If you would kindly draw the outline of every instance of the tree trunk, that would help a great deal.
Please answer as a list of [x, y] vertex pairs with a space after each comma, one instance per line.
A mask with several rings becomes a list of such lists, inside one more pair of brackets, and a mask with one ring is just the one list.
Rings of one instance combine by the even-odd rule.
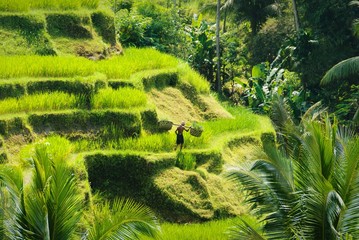
[[216, 47], [217, 65], [217, 72], [216, 76], [217, 84], [217, 91], [220, 95], [222, 91], [221, 77], [220, 74], [220, 62], [221, 64], [220, 57], [220, 13], [221, 1], [219, 0], [217, 0], [217, 4], [216, 23]]
[[295, 27], [296, 32], [298, 32], [300, 28], [298, 13], [297, 7], [296, 4], [296, 0], [292, 0], [293, 10], [294, 15]]

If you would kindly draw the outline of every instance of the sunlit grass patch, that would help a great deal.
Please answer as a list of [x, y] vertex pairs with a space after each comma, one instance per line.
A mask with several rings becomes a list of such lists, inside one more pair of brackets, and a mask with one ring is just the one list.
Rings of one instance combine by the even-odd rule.
[[108, 144], [110, 148], [114, 148], [118, 150], [125, 150], [130, 149], [136, 151], [160, 152], [171, 151], [174, 149], [175, 143], [175, 139], [170, 134], [167, 133], [147, 135], [137, 138], [123, 139], [114, 144], [115, 143], [110, 143]]
[[0, 101], [0, 114], [7, 114], [23, 112], [40, 111], [60, 110], [65, 109], [70, 109], [76, 107], [76, 96], [68, 94], [59, 92], [55, 92], [53, 93], [47, 93], [32, 95], [26, 95], [19, 98], [18, 99], [14, 98], [10, 98]]
[[83, 8], [95, 9], [98, 7], [100, 0], [14, 0], [10, 1], [6, 0], [0, 0], [0, 11], [23, 12], [29, 11], [31, 9], [40, 9], [63, 10], [71, 10]]
[[180, 76], [180, 80], [186, 82], [190, 83], [193, 87], [194, 86], [199, 93], [209, 93], [210, 87], [210, 85], [208, 81], [198, 73], [192, 69], [191, 68], [188, 64], [184, 63], [181, 63], [178, 68], [179, 70]]
[[94, 97], [94, 103], [93, 107], [96, 109], [109, 108], [121, 108], [125, 109], [143, 106], [147, 105], [147, 100], [146, 95], [143, 91], [136, 89], [127, 87], [114, 90], [111, 88], [101, 89]]
[[123, 78], [129, 78], [133, 73], [146, 70], [166, 68], [172, 68], [177, 66], [178, 62], [176, 58], [166, 54], [161, 53], [153, 49], [137, 49], [131, 48], [126, 50], [125, 56], [117, 56], [103, 61], [95, 62], [81, 57], [65, 56], [0, 56], [0, 78], [33, 77], [66, 77], [83, 76], [83, 77], [92, 75], [96, 72], [100, 72], [106, 74], [108, 78], [120, 79]]
[[82, 139], [74, 142], [75, 151], [79, 152], [84, 151], [91, 151], [100, 149], [113, 150], [126, 150], [148, 152], [164, 152], [173, 151], [175, 144], [175, 139], [170, 134], [166, 133], [159, 134], [147, 135], [136, 138], [116, 139], [109, 140], [101, 139], [94, 139], [90, 140]]
[[126, 49], [124, 55], [111, 58], [111, 59], [99, 62], [98, 70], [105, 73], [110, 78], [129, 78], [133, 73], [146, 70], [150, 70], [166, 68], [172, 68], [178, 66], [178, 59], [169, 55], [161, 53], [154, 49], [146, 48], [142, 49], [130, 48]]
[[[213, 221], [202, 223], [186, 224], [182, 224], [164, 223], [161, 225], [162, 233], [161, 239], [166, 240], [223, 240], [227, 240], [228, 236], [227, 232], [229, 228], [233, 226], [239, 218], [235, 218], [233, 219], [229, 219]], [[148, 238], [142, 238], [147, 239]]]
[[87, 76], [93, 75], [95, 72], [96, 66], [95, 62], [93, 62], [84, 58], [77, 57], [39, 56], [0, 56], [0, 77], [3, 78], [31, 77], [64, 77]]

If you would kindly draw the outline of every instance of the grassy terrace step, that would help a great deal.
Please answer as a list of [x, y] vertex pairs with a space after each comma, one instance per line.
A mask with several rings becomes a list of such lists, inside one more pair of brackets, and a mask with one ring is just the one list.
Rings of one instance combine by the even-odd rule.
[[[193, 155], [196, 159], [196, 169], [193, 171], [184, 171], [176, 167], [177, 155], [175, 152], [158, 154], [129, 151], [100, 151], [85, 153], [81, 153], [84, 157], [88, 173], [88, 177], [92, 188], [113, 196], [119, 195], [126, 196], [138, 199], [144, 202], [161, 213], [162, 216], [183, 221], [190, 219], [194, 219], [201, 220], [214, 218], [220, 211], [222, 215], [236, 215], [243, 210], [238, 204], [238, 195], [232, 193], [235, 187], [229, 183], [224, 183], [222, 178], [219, 177], [214, 173], [218, 173], [222, 167], [223, 161], [220, 152], [216, 151], [202, 150], [195, 150], [193, 151], [186, 151], [183, 153]], [[228, 199], [222, 203], [223, 197]], [[223, 196], [223, 192], [228, 193]]]
[[35, 133], [60, 133], [83, 132], [94, 132], [102, 130], [108, 127], [114, 129], [114, 132], [109, 134], [114, 134], [118, 137], [131, 137], [134, 135], [140, 135], [143, 120], [144, 124], [148, 124], [147, 121], [157, 121], [156, 117], [151, 115], [152, 110], [148, 109], [141, 109], [143, 110], [131, 111], [109, 110], [95, 110], [93, 111], [77, 110], [56, 112], [23, 114], [19, 116], [15, 116], [11, 115], [7, 116], [3, 116], [0, 120], [0, 135], [7, 136], [17, 134], [27, 130], [27, 122]]
[[[241, 203], [241, 196], [236, 185], [226, 180], [221, 174], [230, 161], [234, 162], [240, 148], [255, 145], [260, 145], [260, 134], [273, 131], [268, 119], [254, 114], [241, 107], [224, 106], [216, 100], [216, 96], [209, 93], [209, 83], [186, 64], [179, 60], [151, 49], [127, 49], [123, 55], [100, 61], [92, 61], [82, 58], [48, 56], [44, 57], [34, 56], [0, 57], [0, 106], [10, 106], [11, 110], [0, 111], [0, 138], [2, 142], [0, 149], [0, 162], [14, 163], [13, 158], [21, 157], [20, 147], [48, 135], [65, 139], [71, 147], [74, 154], [71, 162], [74, 166], [74, 172], [79, 175], [86, 194], [91, 194], [88, 185], [105, 197], [127, 196], [142, 202], [154, 209], [162, 217], [171, 221], [183, 222], [207, 220], [230, 216], [237, 216], [246, 211]], [[188, 126], [196, 121], [205, 128], [201, 137], [195, 137], [186, 132], [184, 150], [179, 154], [174, 150], [176, 137], [174, 133], [175, 127], [167, 132], [161, 132], [158, 126], [158, 120], [168, 118], [175, 123], [185, 120]], [[59, 109], [53, 103], [43, 107], [34, 104], [50, 103], [52, 97], [55, 103], [65, 98], [70, 105], [63, 104]]]
[[[31, 3], [21, 0], [19, 1], [12, 1], [4, 3], [0, 3], [0, 37], [6, 45], [0, 46], [0, 51], [1, 55], [19, 55], [30, 54], [45, 55], [72, 54], [85, 55], [91, 53], [91, 55], [97, 54], [101, 54], [110, 52], [112, 47], [117, 45], [116, 38], [113, 12], [95, 9], [86, 9], [76, 10], [81, 8], [81, 4], [77, 1], [68, 1], [60, 3], [57, 1], [46, 1], [49, 8], [53, 3], [52, 11], [47, 10], [43, 11], [36, 11], [26, 12], [32, 8], [36, 8], [36, 3]], [[68, 6], [67, 11], [61, 11], [62, 6], [73, 2], [75, 4]], [[1, 12], [1, 9], [6, 10], [12, 10], [15, 12]], [[71, 44], [63, 39], [73, 39]], [[10, 35], [13, 35], [14, 41], [9, 41]], [[82, 42], [75, 43], [79, 38]], [[15, 9], [21, 5], [22, 9]]]
[[57, 92], [59, 91], [71, 94], [82, 95], [90, 95], [95, 93], [100, 89], [108, 86], [114, 89], [117, 89], [125, 87], [129, 87], [141, 89], [145, 88], [149, 89], [153, 87], [160, 88], [168, 86], [175, 86], [178, 82], [179, 77], [177, 69], [160, 69], [156, 70], [147, 70], [136, 73], [128, 79], [113, 79], [107, 80], [106, 76], [99, 74], [82, 78], [67, 78], [63, 79], [55, 78], [31, 78], [9, 79], [0, 79], [0, 100], [15, 96], [17, 98], [24, 95], [29, 95], [46, 92]]

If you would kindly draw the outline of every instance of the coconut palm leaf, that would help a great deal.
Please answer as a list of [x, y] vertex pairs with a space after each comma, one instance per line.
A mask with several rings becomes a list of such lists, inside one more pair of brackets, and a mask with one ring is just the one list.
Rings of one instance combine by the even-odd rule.
[[267, 153], [269, 159], [265, 160], [259, 160], [255, 162], [249, 171], [241, 170], [231, 171], [228, 176], [230, 179], [234, 179], [242, 183], [245, 190], [249, 192], [251, 196], [248, 200], [251, 203], [256, 207], [256, 213], [266, 216], [264, 230], [269, 239], [289, 239], [293, 234], [289, 228], [286, 228], [291, 220], [288, 218], [291, 214], [289, 213], [296, 202], [295, 195], [292, 194], [293, 190], [293, 184], [290, 167], [290, 163], [274, 149], [272, 151]]
[[[308, 113], [299, 126], [300, 131], [294, 132], [293, 137], [297, 139], [291, 147], [296, 149], [283, 153], [272, 145], [264, 148], [267, 157], [256, 161], [250, 168], [244, 168], [231, 172], [230, 177], [240, 182], [249, 195], [248, 199], [255, 208], [255, 212], [265, 218], [263, 230], [267, 239], [347, 239], [359, 237], [359, 201], [358, 197], [359, 193], [359, 138], [351, 131], [344, 128], [338, 128], [335, 119], [332, 124], [327, 114], [319, 114], [312, 118]], [[242, 234], [246, 233], [249, 240], [252, 230], [242, 223], [242, 227], [247, 228], [248, 232], [241, 230]], [[287, 156], [285, 153], [293, 154]]]
[[357, 76], [359, 75], [359, 56], [357, 56], [342, 61], [332, 67], [332, 68], [328, 70], [324, 76], [321, 81], [321, 85], [325, 85], [333, 82], [338, 80], [345, 79], [352, 77], [356, 77], [352, 79], [358, 81], [355, 83], [359, 84]]
[[262, 226], [257, 223], [258, 219], [252, 219], [246, 216], [242, 216], [239, 223], [229, 229], [228, 234], [230, 239], [237, 240], [235, 239], [250, 240], [262, 240], [267, 239], [263, 235], [263, 231]]
[[92, 216], [88, 216], [90, 226], [88, 232], [85, 237], [85, 239], [93, 240], [108, 239], [139, 239], [143, 235], [151, 237], [155, 237], [159, 231], [158, 223], [156, 218], [150, 209], [141, 204], [135, 202], [131, 200], [115, 199], [112, 204], [107, 201], [104, 203], [93, 207]]
[[347, 232], [352, 234], [354, 238], [359, 238], [359, 224], [357, 220], [359, 217], [359, 201], [358, 197], [359, 191], [359, 138], [355, 137], [347, 141], [340, 158], [344, 166], [342, 167], [344, 174], [340, 175], [342, 177], [340, 183], [338, 187], [338, 191], [342, 197], [347, 209], [344, 210], [338, 223], [338, 228], [343, 232]]
[[27, 179], [28, 186], [21, 185], [24, 183], [23, 177], [17, 177], [15, 173], [10, 177], [2, 177], [9, 191], [14, 208], [9, 208], [7, 213], [10, 217], [5, 230], [6, 234], [9, 239], [70, 239], [77, 227], [77, 223], [79, 222], [82, 205], [81, 200], [78, 196], [73, 173], [64, 165], [65, 159], [54, 162], [51, 158], [49, 151], [50, 146], [47, 144], [37, 144], [35, 147], [35, 153], [32, 159], [32, 171], [31, 178]]

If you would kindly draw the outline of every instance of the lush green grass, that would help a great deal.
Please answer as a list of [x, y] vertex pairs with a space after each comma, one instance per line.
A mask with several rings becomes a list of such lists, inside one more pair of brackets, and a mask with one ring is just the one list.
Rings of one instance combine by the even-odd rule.
[[[113, 150], [126, 150], [130, 149], [135, 151], [156, 152], [164, 152], [173, 151], [175, 146], [176, 136], [174, 133], [174, 128], [171, 131], [159, 134], [144, 134], [138, 138], [116, 139], [116, 134], [114, 130], [110, 135], [115, 138], [106, 139], [88, 140], [82, 140], [75, 143], [77, 151], [89, 151], [99, 149], [99, 148]], [[192, 149], [211, 148], [210, 143], [216, 143], [216, 139], [223, 136], [223, 133], [227, 132], [232, 133], [248, 133], [256, 130], [260, 128], [260, 122], [258, 117], [248, 111], [243, 111], [243, 114], [238, 116], [234, 119], [220, 119], [215, 121], [199, 123], [205, 127], [201, 137], [196, 137], [192, 136], [188, 133], [184, 134], [185, 140], [184, 149]]]
[[110, 59], [96, 62], [84, 58], [69, 56], [0, 56], [0, 78], [38, 77], [70, 77], [81, 76], [83, 77], [92, 75], [96, 72], [100, 72], [106, 74], [106, 77], [116, 79], [129, 78], [132, 74], [140, 71], [165, 68], [175, 68], [178, 64], [178, 60], [172, 56], [161, 53], [153, 49], [138, 49], [132, 48], [126, 50], [125, 55], [114, 57]]
[[6, 55], [30, 55], [35, 53], [35, 51], [33, 47], [29, 45], [25, 38], [14, 31], [10, 31], [0, 30], [0, 43], [1, 41], [0, 48], [0, 54], [1, 56]]
[[81, 57], [65, 56], [0, 56], [0, 78], [7, 79], [27, 77], [40, 78], [85, 78], [91, 76], [100, 74], [105, 75], [107, 79], [130, 79], [131, 76], [135, 76], [138, 80], [145, 75], [140, 73], [144, 71], [149, 71], [152, 75], [156, 69], [177, 69], [180, 76], [180, 81], [191, 83], [199, 92], [209, 93], [209, 84], [204, 78], [194, 71], [186, 63], [180, 63], [178, 59], [169, 55], [161, 53], [153, 49], [141, 49], [131, 48], [126, 50], [125, 55], [113, 57], [109, 59], [97, 62], [92, 61]]
[[208, 81], [203, 78], [200, 74], [193, 70], [191, 68], [188, 64], [184, 63], [181, 63], [178, 68], [179, 70], [181, 81], [187, 82], [194, 86], [199, 93], [208, 93], [210, 88], [210, 85]]
[[96, 66], [95, 62], [82, 58], [71, 56], [66, 57], [48, 56], [0, 56], [0, 77], [3, 78], [35, 77], [64, 77], [87, 76], [95, 74]]
[[[161, 225], [162, 233], [161, 239], [166, 240], [227, 240], [228, 237], [227, 233], [228, 229], [234, 225], [238, 219], [234, 218], [235, 219], [228, 219], [224, 220], [212, 221], [204, 223], [186, 224], [177, 224], [165, 223]], [[142, 239], [146, 240], [149, 238], [144, 238]]]
[[129, 78], [132, 74], [140, 71], [149, 70], [168, 68], [172, 68], [177, 67], [178, 63], [178, 59], [169, 55], [161, 53], [156, 50], [148, 48], [142, 49], [130, 48], [126, 49], [124, 55], [112, 58], [104, 61], [100, 61], [98, 65], [98, 71], [105, 73], [109, 78]]
[[120, 108], [125, 109], [143, 106], [147, 105], [147, 100], [146, 95], [143, 91], [136, 89], [125, 87], [127, 88], [122, 88], [115, 90], [111, 88], [101, 89], [94, 97], [93, 108], [97, 109], [110, 108]]
[[[84, 139], [74, 142], [76, 152], [98, 150], [96, 149], [119, 150], [127, 150], [149, 152], [165, 152], [174, 151], [176, 144], [176, 136], [174, 132], [165, 132], [167, 133], [153, 134], [144, 134], [138, 138], [116, 139], [102, 139], [88, 140]], [[208, 144], [209, 140], [209, 135], [204, 135], [199, 138], [191, 136], [188, 134], [186, 134], [184, 148], [189, 149], [203, 148]], [[109, 134], [113, 136], [116, 134]]]
[[100, 0], [10, 0], [12, 1], [4, 0], [0, 0], [0, 11], [21, 12], [37, 9], [61, 10], [71, 10], [83, 8], [96, 9], [98, 6]]
[[68, 94], [59, 92], [55, 92], [53, 93], [47, 93], [32, 95], [26, 95], [19, 98], [18, 99], [14, 98], [10, 98], [0, 101], [0, 114], [9, 114], [22, 112], [41, 111], [48, 111], [55, 110], [70, 109], [76, 107], [76, 96]]

